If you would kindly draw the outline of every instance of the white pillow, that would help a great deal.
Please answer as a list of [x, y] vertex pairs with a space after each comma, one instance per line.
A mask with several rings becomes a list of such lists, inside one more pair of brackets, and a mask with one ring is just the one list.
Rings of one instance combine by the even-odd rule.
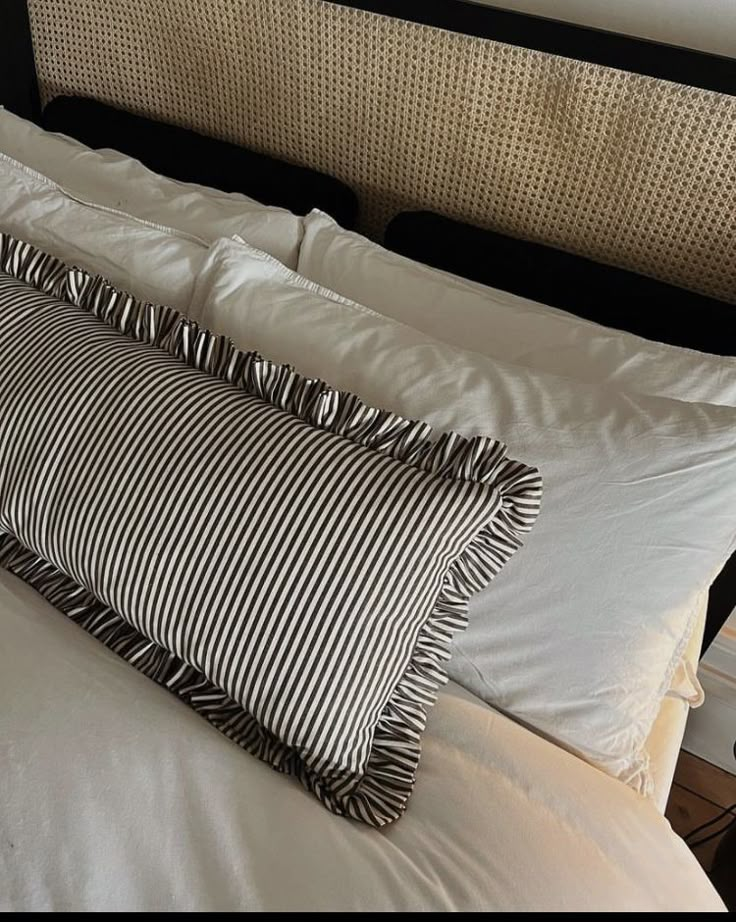
[[351, 302], [337, 303], [268, 257], [233, 241], [219, 241], [211, 250], [193, 297], [193, 311], [203, 325], [232, 337], [238, 346], [255, 350], [358, 395], [370, 403], [468, 435], [496, 431], [514, 453], [541, 468], [546, 492], [535, 531], [489, 592], [471, 604], [470, 628], [456, 645], [449, 676], [483, 698], [645, 793], [651, 786], [645, 742], [696, 621], [699, 598], [726, 561], [736, 533], [736, 412], [732, 408], [693, 404], [629, 394], [547, 374], [458, 349]]
[[195, 276], [201, 267], [207, 252], [207, 243], [182, 232], [153, 225], [138, 219], [80, 203], [59, 189], [55, 184], [0, 152], [0, 229], [36, 246], [67, 262], [104, 276], [116, 286], [147, 300], [171, 305], [184, 313], [188, 312]]
[[150, 222], [183, 231], [210, 243], [219, 238], [236, 234], [295, 269], [303, 227], [303, 219], [282, 208], [266, 206], [242, 194], [224, 192], [199, 185], [179, 182], [162, 176], [150, 170], [138, 161], [112, 150], [95, 151], [65, 135], [50, 133], [6, 110], [0, 109], [0, 151], [46, 176], [71, 195], [86, 202], [119, 210]]
[[[344, 230], [325, 214], [314, 210], [305, 220], [305, 231], [299, 256], [299, 273], [349, 298], [448, 343], [541, 370], [599, 383], [610, 382], [623, 389], [684, 400], [736, 406], [736, 358], [713, 356], [678, 347], [655, 343], [625, 332], [614, 330], [547, 306], [439, 271], [387, 250], [357, 234]], [[666, 309], [665, 305], [652, 305], [652, 309]]]

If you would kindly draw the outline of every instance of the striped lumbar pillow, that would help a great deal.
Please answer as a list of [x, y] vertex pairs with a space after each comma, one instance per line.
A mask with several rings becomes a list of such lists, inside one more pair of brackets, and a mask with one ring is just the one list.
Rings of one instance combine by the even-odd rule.
[[446, 435], [431, 441], [428, 426], [367, 407], [356, 398], [234, 347], [167, 308], [143, 303], [10, 237], [0, 238], [0, 564], [27, 580], [69, 616], [145, 673], [178, 695], [237, 743], [282, 771], [296, 775], [329, 809], [379, 826], [401, 815], [412, 788], [426, 714], [442, 681], [451, 635], [464, 626], [469, 596], [495, 577], [537, 515], [542, 484], [536, 470], [508, 459], [500, 442]]

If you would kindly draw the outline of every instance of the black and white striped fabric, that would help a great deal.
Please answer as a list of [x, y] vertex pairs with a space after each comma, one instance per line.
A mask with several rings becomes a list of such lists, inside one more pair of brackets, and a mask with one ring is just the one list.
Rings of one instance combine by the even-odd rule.
[[468, 598], [498, 573], [538, 514], [541, 485], [538, 471], [507, 458], [504, 445], [489, 439], [466, 440], [451, 434], [432, 440], [427, 426], [380, 411], [217, 338], [170, 309], [139, 301], [6, 235], [0, 242], [0, 563], [39, 589], [52, 603], [150, 677], [172, 690], [241, 746], [303, 782], [331, 810], [379, 826], [401, 815], [414, 782], [426, 714], [442, 681], [451, 635], [464, 626]]

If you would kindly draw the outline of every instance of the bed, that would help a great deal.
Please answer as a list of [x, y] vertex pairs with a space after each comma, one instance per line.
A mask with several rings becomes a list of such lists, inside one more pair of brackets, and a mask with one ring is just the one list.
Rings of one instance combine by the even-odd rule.
[[[598, 189], [588, 189], [586, 226], [570, 197], [581, 177], [577, 169], [565, 172], [559, 195], [548, 189], [544, 209], [520, 192], [510, 172], [493, 174], [497, 183], [510, 182], [504, 194], [448, 180], [447, 165], [458, 152], [444, 151], [430, 166], [421, 149], [408, 167], [400, 106], [372, 140], [385, 149], [380, 161], [365, 148], [359, 157], [333, 106], [339, 106], [335, 69], [346, 63], [320, 44], [334, 98], [319, 92], [324, 74], [312, 72], [301, 48], [279, 49], [285, 7], [274, 0], [241, 9], [256, 29], [268, 29], [267, 57], [290, 61], [290, 80], [306, 88], [311, 107], [297, 116], [285, 103], [265, 108], [257, 95], [276, 92], [267, 61], [260, 88], [246, 81], [231, 88], [232, 99], [208, 69], [220, 105], [203, 107], [202, 82], [185, 84], [178, 96], [162, 89], [180, 84], [179, 58], [139, 56], [123, 36], [157, 13], [142, 2], [114, 12], [110, 22], [122, 55], [110, 72], [100, 58], [99, 19], [111, 14], [105, 2], [11, 3], [13, 53], [0, 74], [1, 103], [31, 121], [0, 113], [0, 172], [5, 174], [0, 232], [64, 261], [63, 272], [101, 273], [115, 286], [154, 303], [168, 304], [237, 343], [240, 333], [226, 299], [253, 325], [254, 349], [411, 418], [446, 419], [407, 382], [406, 395], [371, 389], [382, 364], [395, 362], [391, 330], [409, 360], [434, 349], [443, 357], [436, 374], [468, 362], [468, 383], [487, 367], [470, 346], [393, 313], [349, 273], [365, 258], [368, 277], [389, 250], [372, 253], [368, 238], [345, 236], [316, 207], [376, 238], [391, 217], [386, 243], [419, 262], [393, 264], [392, 272], [435, 264], [427, 286], [477, 278], [484, 298], [534, 318], [534, 311], [584, 313], [570, 278], [606, 290], [605, 311], [591, 319], [690, 349], [682, 351], [698, 374], [705, 351], [714, 392], [657, 403], [670, 392], [653, 390], [654, 402], [640, 405], [666, 427], [675, 402], [728, 462], [727, 431], [734, 369], [723, 325], [736, 292], [733, 246], [716, 234], [735, 194], [728, 167], [716, 189], [710, 179], [735, 124], [732, 62], [456, 2], [425, 4], [394, 18], [383, 3], [322, 4], [306, 0], [298, 26], [313, 43], [358, 32], [369, 51], [378, 41], [387, 65], [411, 49], [468, 67], [489, 54], [519, 80], [560, 81], [574, 93], [586, 79], [602, 81], [608, 105], [671, 105], [675, 118], [688, 119], [683, 99], [714, 108], [724, 117], [709, 143], [710, 171], [677, 178], [701, 183], [702, 196], [674, 202], [656, 176], [648, 176], [648, 213], [668, 218], [645, 225], [629, 212], [634, 188], [615, 195], [605, 162], [596, 162]], [[80, 628], [68, 606], [14, 557], [0, 570], [0, 908], [7, 911], [723, 911], [724, 905], [663, 814], [690, 705], [702, 699], [695, 672], [704, 634], [708, 643], [735, 605], [727, 507], [710, 555], [721, 562], [688, 601], [687, 629], [674, 644], [679, 622], [663, 619], [661, 633], [677, 653], [641, 726], [647, 767], [619, 772], [565, 724], [575, 723], [578, 701], [559, 724], [531, 699], [523, 704], [512, 683], [495, 697], [451, 663], [475, 655], [473, 647], [458, 648], [451, 662], [450, 681], [428, 716], [411, 805], [400, 819], [375, 828], [330, 814], [312, 793], [242, 751], [174, 696]], [[687, 323], [636, 324], [643, 310], [630, 311], [636, 292], [644, 305], [671, 294], [709, 319], [688, 340]], [[172, 0], [181, 40], [221, 54], [233, 29], [227, 10], [198, 36], [188, 17], [188, 0]], [[520, 653], [513, 632], [495, 639], [502, 665], [535, 667], [532, 645]], [[493, 246], [508, 246], [503, 279], [474, 271]], [[319, 256], [318, 234], [362, 251], [340, 262]], [[711, 245], [691, 260], [682, 225], [692, 220]], [[470, 172], [488, 161], [480, 134], [464, 150]], [[361, 322], [376, 353], [354, 374]], [[525, 291], [529, 264], [543, 265], [550, 285]], [[620, 232], [624, 213], [633, 228], [624, 245], [603, 220], [604, 204]], [[361, 305], [360, 323], [326, 318], [338, 303], [344, 312]], [[78, 138], [99, 154], [43, 133], [31, 122]], [[345, 349], [332, 370], [321, 339]], [[616, 408], [639, 400], [612, 384]], [[120, 251], [110, 255], [99, 240], [118, 233]], [[405, 208], [441, 210], [445, 214], [395, 216]], [[628, 79], [640, 96], [607, 92]], [[561, 401], [584, 391], [560, 382]], [[280, 334], [294, 316], [294, 343]], [[171, 240], [154, 236], [166, 227], [178, 228]], [[137, 217], [120, 231], [116, 222], [128, 213]], [[575, 633], [557, 639], [573, 652]], [[115, 185], [89, 178], [117, 173]], [[426, 101], [413, 96], [411, 106], [423, 111]]]

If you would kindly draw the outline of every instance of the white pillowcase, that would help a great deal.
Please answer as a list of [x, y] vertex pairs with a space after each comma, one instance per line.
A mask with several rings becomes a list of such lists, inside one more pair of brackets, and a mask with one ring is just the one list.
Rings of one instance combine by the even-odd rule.
[[[736, 406], [736, 358], [714, 356], [678, 347], [660, 344], [576, 317], [571, 314], [436, 270], [387, 250], [357, 234], [344, 230], [325, 214], [314, 210], [305, 220], [305, 231], [299, 256], [298, 273], [349, 298], [448, 343], [541, 370], [599, 383], [608, 382], [627, 390], [682, 400]], [[665, 305], [652, 305], [652, 309], [666, 309]]]
[[162, 176], [150, 170], [138, 161], [112, 150], [96, 151], [65, 135], [50, 133], [6, 110], [0, 109], [0, 151], [39, 172], [61, 186], [70, 195], [85, 202], [115, 209], [144, 220], [193, 235], [209, 243], [221, 237], [238, 235], [295, 269], [303, 230], [303, 219], [282, 208], [266, 206], [240, 193], [227, 193], [199, 185], [179, 182]]
[[207, 243], [182, 232], [153, 225], [138, 219], [80, 203], [63, 192], [54, 183], [0, 152], [0, 229], [89, 272], [102, 274], [115, 286], [134, 294], [139, 298], [170, 305], [185, 313], [189, 308], [195, 276], [201, 267], [207, 252]]
[[472, 604], [469, 631], [457, 642], [449, 676], [475, 693], [644, 793], [652, 788], [645, 743], [696, 620], [699, 598], [727, 559], [736, 531], [736, 413], [732, 409], [633, 395], [556, 376], [466, 352], [346, 300], [336, 302], [265, 255], [225, 239], [213, 246], [193, 296], [193, 313], [203, 325], [232, 337], [239, 347], [260, 350], [267, 356], [355, 393], [372, 404], [471, 436], [484, 431], [496, 431], [514, 453], [539, 466], [545, 481], [545, 498], [535, 531], [495, 584]]

